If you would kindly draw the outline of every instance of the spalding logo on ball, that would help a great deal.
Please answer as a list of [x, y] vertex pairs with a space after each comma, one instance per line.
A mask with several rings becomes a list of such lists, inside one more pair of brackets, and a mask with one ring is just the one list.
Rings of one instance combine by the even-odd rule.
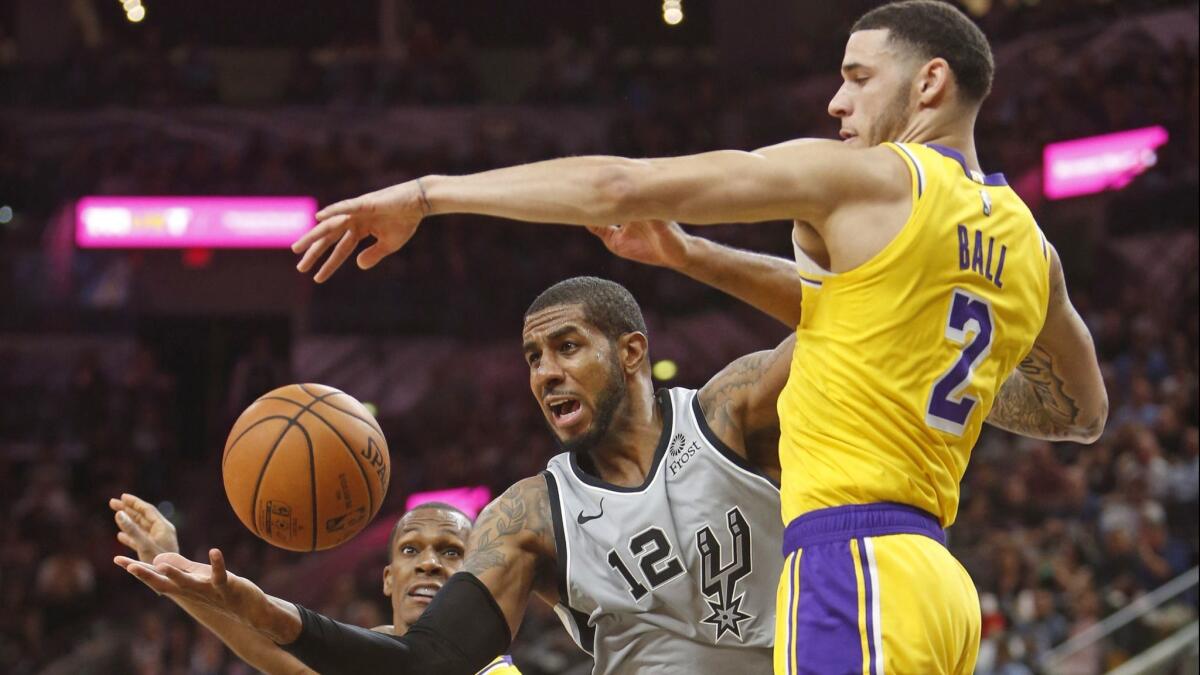
[[294, 384], [273, 390], [253, 402], [235, 422], [225, 446], [222, 462], [223, 483], [231, 506], [242, 523], [259, 537], [276, 546], [293, 551], [314, 551], [332, 548], [352, 538], [374, 518], [382, 504], [390, 479], [390, 458], [386, 441], [376, 420], [361, 402], [338, 389], [318, 384]]

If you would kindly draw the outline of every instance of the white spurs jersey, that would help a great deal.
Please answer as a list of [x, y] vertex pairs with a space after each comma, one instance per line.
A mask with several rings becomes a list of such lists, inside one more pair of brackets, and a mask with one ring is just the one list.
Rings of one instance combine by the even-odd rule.
[[778, 486], [725, 446], [706, 424], [694, 390], [674, 389], [657, 392], [664, 427], [649, 475], [641, 487], [623, 489], [584, 472], [571, 452], [552, 457], [545, 472], [554, 522], [558, 561], [560, 604], [554, 608], [578, 645], [595, 658], [594, 674], [641, 673], [771, 673], [776, 589], [783, 561], [781, 553], [782, 530]]

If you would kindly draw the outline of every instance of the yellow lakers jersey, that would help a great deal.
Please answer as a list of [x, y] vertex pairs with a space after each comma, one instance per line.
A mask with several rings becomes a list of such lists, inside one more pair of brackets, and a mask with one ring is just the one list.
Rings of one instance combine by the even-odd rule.
[[960, 154], [948, 148], [915, 144], [886, 144], [908, 164], [912, 178], [913, 207], [910, 216], [895, 238], [868, 262], [849, 271], [832, 275], [796, 251], [803, 288], [803, 310], [788, 382], [779, 399], [782, 515], [785, 523], [811, 510], [849, 504], [895, 502], [918, 507], [938, 517], [945, 528], [954, 522], [959, 504], [959, 484], [984, 420], [1002, 383], [1030, 350], [1045, 321], [1049, 289], [1049, 249], [1028, 208], [999, 175], [984, 176], [968, 169]]

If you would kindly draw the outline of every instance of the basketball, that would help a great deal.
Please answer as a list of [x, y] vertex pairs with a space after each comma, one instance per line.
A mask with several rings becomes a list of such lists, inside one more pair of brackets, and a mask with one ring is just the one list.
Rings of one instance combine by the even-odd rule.
[[330, 549], [352, 538], [368, 524], [381, 507], [390, 479], [390, 459], [387, 445], [378, 423], [362, 403], [338, 389], [318, 384], [294, 384], [275, 389], [257, 399], [238, 418], [230, 432], [223, 452], [222, 471], [226, 495], [239, 520], [257, 536], [277, 547], [293, 551], [312, 551]]

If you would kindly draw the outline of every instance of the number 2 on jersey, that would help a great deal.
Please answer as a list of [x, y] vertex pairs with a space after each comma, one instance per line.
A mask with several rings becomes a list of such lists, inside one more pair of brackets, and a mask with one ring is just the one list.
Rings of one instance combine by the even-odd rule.
[[[946, 337], [963, 346], [958, 359], [933, 385], [926, 414], [926, 423], [935, 429], [961, 436], [967, 420], [979, 400], [963, 393], [970, 382], [973, 372], [989, 353], [993, 336], [993, 316], [990, 304], [985, 300], [960, 289], [954, 289], [945, 332]], [[975, 334], [968, 340], [969, 333]]]

